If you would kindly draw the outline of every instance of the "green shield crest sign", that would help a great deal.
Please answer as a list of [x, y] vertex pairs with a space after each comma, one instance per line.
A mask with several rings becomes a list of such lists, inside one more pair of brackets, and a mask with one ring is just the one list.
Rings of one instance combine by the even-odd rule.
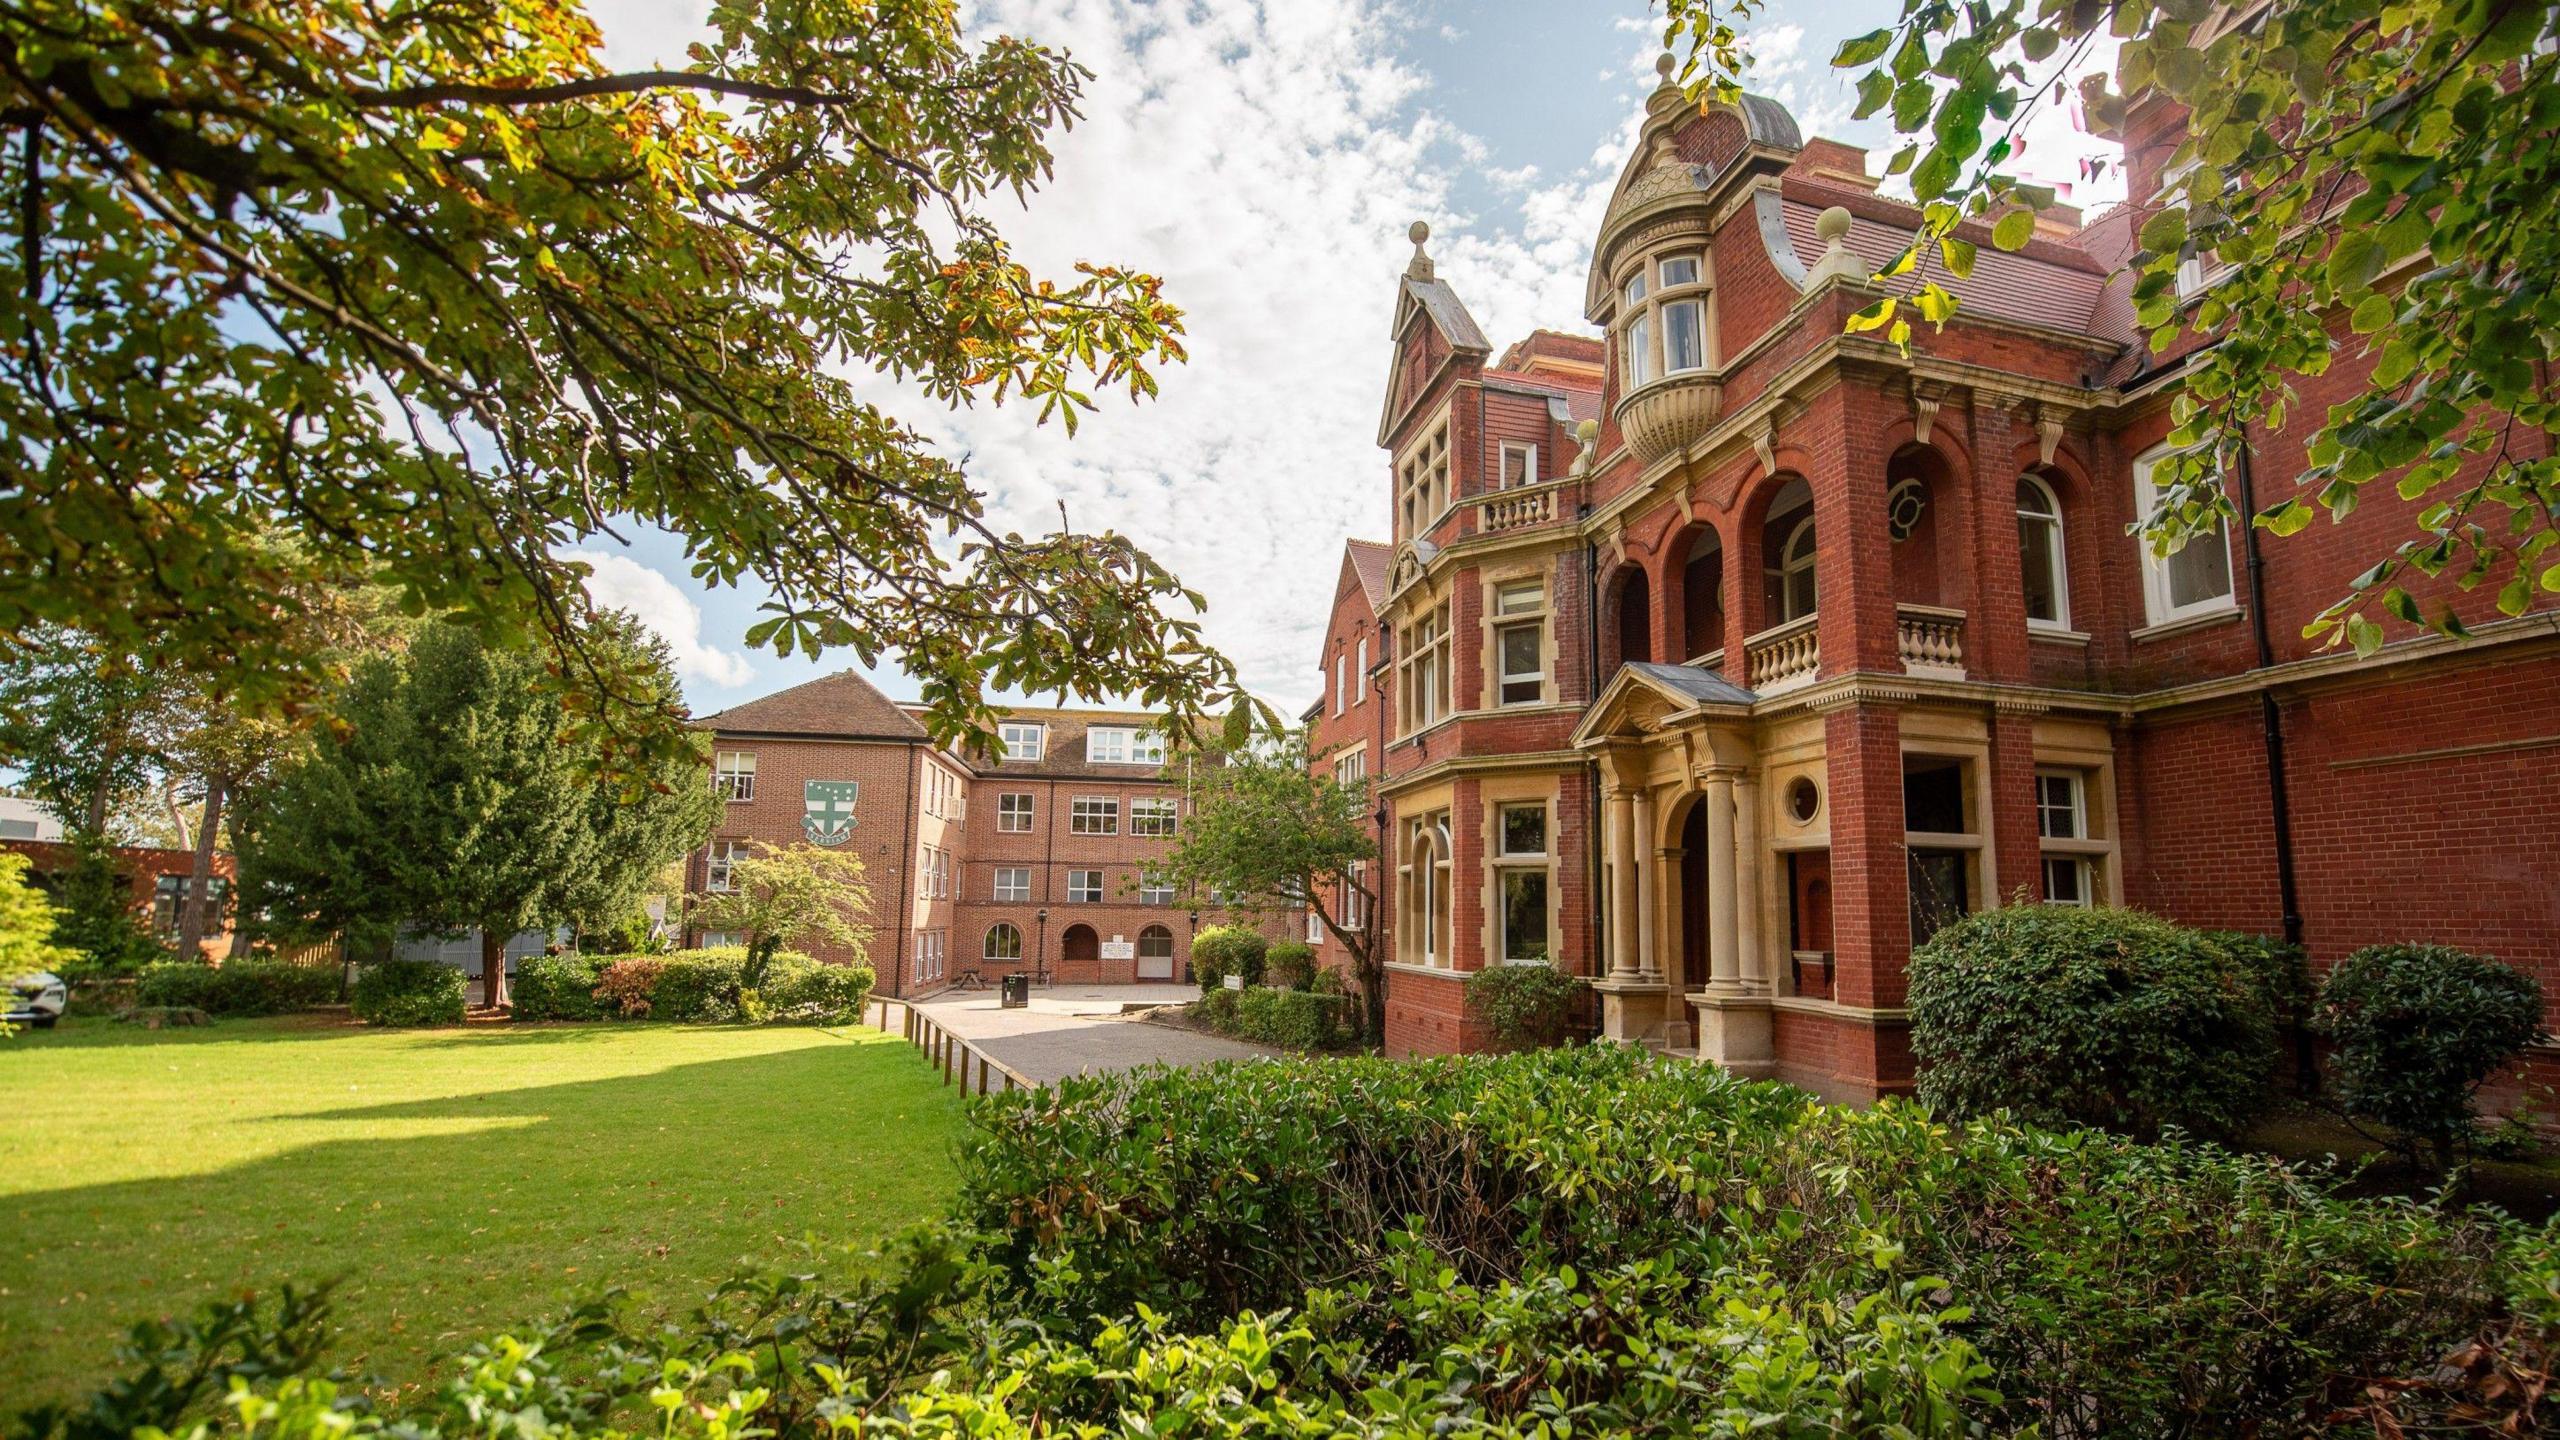
[[811, 843], [823, 847], [841, 846], [851, 838], [856, 822], [855, 812], [859, 790], [859, 781], [804, 781], [804, 834]]

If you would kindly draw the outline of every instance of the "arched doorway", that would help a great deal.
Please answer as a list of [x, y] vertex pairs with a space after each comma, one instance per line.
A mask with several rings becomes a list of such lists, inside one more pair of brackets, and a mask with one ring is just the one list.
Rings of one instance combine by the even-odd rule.
[[1619, 664], [1651, 661], [1653, 657], [1650, 632], [1652, 613], [1649, 580], [1641, 568], [1629, 566], [1616, 587], [1616, 659]]
[[1079, 923], [1067, 927], [1062, 936], [1061, 964], [1089, 964], [1098, 965], [1099, 955], [1098, 935], [1092, 927]]
[[1168, 927], [1161, 925], [1148, 925], [1141, 931], [1137, 944], [1137, 961], [1136, 978], [1140, 980], [1170, 980], [1173, 976], [1173, 935]]
[[1723, 594], [1724, 560], [1721, 536], [1711, 529], [1700, 530], [1691, 540], [1682, 573], [1682, 636], [1679, 648], [1683, 662], [1693, 661], [1724, 650], [1725, 615]]

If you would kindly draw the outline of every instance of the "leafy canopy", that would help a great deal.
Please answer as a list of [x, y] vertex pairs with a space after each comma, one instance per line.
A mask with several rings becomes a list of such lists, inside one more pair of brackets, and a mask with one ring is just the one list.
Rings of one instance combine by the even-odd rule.
[[71, 959], [70, 953], [54, 943], [55, 918], [52, 903], [26, 880], [30, 861], [22, 854], [0, 852], [0, 981], [38, 972], [58, 970]]
[[493, 640], [543, 636], [576, 704], [641, 726], [661, 754], [682, 748], [664, 697], [587, 646], [574, 547], [631, 520], [680, 533], [698, 581], [760, 580], [776, 597], [750, 644], [905, 655], [940, 734], [989, 727], [988, 688], [1127, 695], [1187, 717], [1234, 690], [1232, 667], [1200, 643], [1194, 594], [1117, 533], [1026, 536], [997, 529], [965, 474], [881, 405], [893, 383], [946, 405], [1019, 398], [1072, 425], [1102, 389], [1151, 396], [1157, 366], [1182, 359], [1181, 318], [1151, 276], [1097, 263], [1063, 284], [1021, 266], [986, 210], [1049, 177], [1049, 131], [1074, 121], [1083, 69], [1011, 36], [964, 45], [953, 0], [723, 1], [682, 68], [614, 72], [597, 25], [576, 0], [474, 0], [381, 6], [358, 0], [27, 0], [10, 5], [0, 73], [12, 134], [0, 157], [13, 241], [0, 243], [0, 425], [11, 482], [0, 488], [0, 640], [47, 622], [98, 625], [111, 649], [222, 657], [280, 687], [307, 658], [285, 637], [309, 587], [382, 575], [415, 614], [457, 612]]
[[874, 932], [869, 922], [871, 894], [859, 854], [804, 845], [781, 847], [754, 841], [750, 854], [731, 863], [728, 890], [704, 894], [696, 900], [692, 921], [696, 928], [745, 936], [753, 987], [777, 951], [815, 935], [857, 952], [867, 950]]
[[[2154, 353], [2199, 344], [2174, 403], [2172, 443], [2193, 447], [2163, 473], [2145, 536], [2165, 551], [2229, 518], [2291, 536], [2322, 512], [2344, 520], [2377, 480], [2416, 506], [2413, 529], [2305, 629], [2371, 654], [2385, 638], [2374, 612], [2460, 634], [2449, 600], [2426, 614], [2410, 589], [2420, 577], [2444, 577], [2464, 591], [2495, 584], [2498, 611], [2517, 616], [2560, 587], [2560, 462], [2535, 435], [2560, 425], [2548, 369], [2560, 351], [2560, 10], [2522, 0], [2288, 0], [2239, 10], [2207, 1], [1905, 0], [1896, 24], [1845, 41], [1832, 63], [1860, 71], [1858, 119], [1885, 113], [1902, 137], [1887, 173], [1906, 177], [1925, 220], [1911, 247], [1877, 277], [1896, 289], [1849, 322], [1909, 345], [1911, 312], [1942, 327], [1957, 299], [1920, 265], [1932, 250], [1948, 276], [1969, 276], [1977, 247], [1955, 233], [1965, 221], [1989, 221], [1995, 246], [2023, 249], [2052, 193], [2008, 174], [2030, 114], [2067, 99], [2069, 78], [2103, 37], [2122, 41], [2116, 69], [2126, 96], [2152, 95], [2187, 112], [2187, 136], [2159, 162], [2164, 184], [2144, 204], [2132, 266], [2138, 323]], [[1732, 99], [1750, 62], [1733, 23], [1758, 11], [1752, 0], [1668, 0], [1668, 40], [1697, 47], [1683, 76], [1696, 96]], [[2220, 460], [2247, 448], [2250, 427], [2273, 431], [2307, 419], [2316, 426], [2293, 486], [2244, 518], [2220, 483]], [[2296, 383], [2351, 357], [2371, 364], [2360, 385], [2323, 412], [2301, 418]], [[2180, 296], [2177, 272], [2189, 260], [2229, 270], [2198, 295]], [[2129, 102], [2097, 83], [2081, 87], [2093, 115], [2120, 121]]]

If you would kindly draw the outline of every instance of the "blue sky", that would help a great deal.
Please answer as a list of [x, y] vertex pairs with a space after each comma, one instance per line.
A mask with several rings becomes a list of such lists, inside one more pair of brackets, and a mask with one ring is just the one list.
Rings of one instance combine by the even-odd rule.
[[[1536, 325], [1577, 329], [1587, 246], [1652, 78], [1660, 23], [1644, 4], [1431, 0], [980, 0], [969, 7], [972, 31], [1017, 33], [1066, 49], [1092, 70], [1082, 126], [1059, 139], [1057, 180], [1005, 223], [1035, 270], [1105, 259], [1156, 271], [1188, 314], [1191, 363], [1165, 374], [1163, 397], [1140, 407], [1109, 402], [1070, 440], [1017, 406], [949, 412], [885, 386], [879, 401], [960, 454], [999, 521], [1028, 531], [1053, 527], [1061, 501], [1076, 525], [1125, 531], [1208, 597], [1207, 632], [1259, 692], [1292, 713], [1317, 693], [1316, 650], [1346, 536], [1384, 537], [1388, 502], [1386, 462], [1373, 445], [1394, 283], [1409, 253], [1406, 225], [1427, 219], [1433, 255], [1498, 347]], [[763, 595], [696, 585], [672, 536], [640, 535], [628, 549], [601, 542], [587, 550], [599, 599], [636, 610], [671, 643], [694, 710], [705, 713], [853, 663], [849, 655], [785, 660], [740, 645]], [[1841, 38], [1891, 22], [1896, 6], [1861, 1], [1768, 6], [1748, 29], [1760, 61], [1751, 87], [1786, 102], [1807, 131], [1885, 150], [1882, 128], [1848, 122], [1852, 90], [1826, 63]], [[619, 62], [679, 61], [706, 8], [700, 0], [598, 0], [596, 11]], [[2091, 142], [2059, 114], [2029, 148], [2029, 171], [2064, 181]], [[893, 696], [914, 694], [893, 661], [874, 675]]]

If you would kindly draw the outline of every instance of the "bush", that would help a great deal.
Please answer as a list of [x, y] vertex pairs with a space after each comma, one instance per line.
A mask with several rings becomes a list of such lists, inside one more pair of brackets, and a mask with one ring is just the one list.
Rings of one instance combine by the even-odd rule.
[[1480, 1018], [1501, 1044], [1514, 1049], [1562, 1044], [1572, 1032], [1575, 1007], [1583, 989], [1581, 981], [1550, 964], [1491, 964], [1469, 976], [1464, 986], [1467, 1007]]
[[141, 1008], [194, 1008], [216, 1016], [254, 1016], [287, 1013], [336, 1003], [342, 978], [337, 966], [311, 966], [246, 958], [219, 965], [172, 961], [146, 966], [135, 981], [133, 1002]]
[[643, 956], [628, 956], [601, 960], [593, 998], [611, 1015], [626, 1019], [645, 1019], [652, 1015], [652, 996], [665, 966], [662, 959]]
[[528, 957], [521, 961], [510, 989], [513, 1019], [524, 1021], [589, 1021], [607, 1018], [608, 1008], [595, 994], [604, 962], [600, 957], [569, 953]]
[[[1287, 1311], [1333, 1354], [1280, 1357], [1278, 1378], [1360, 1376], [1337, 1391], [1426, 1406], [1454, 1363], [1467, 1423], [1528, 1425], [1569, 1405], [1579, 1433], [1682, 1429], [1699, 1397], [1747, 1413], [1814, 1401], [1775, 1392], [1778, 1358], [1855, 1417], [1925, 1394], [1948, 1408], [1914, 1433], [2122, 1435], [2302, 1434], [2303, 1419], [2364, 1396], [2369, 1377], [2435, 1375], [2441, 1355], [2512, 1316], [2525, 1256], [2549, 1266], [2558, 1233], [2401, 1201], [2346, 1201], [2279, 1165], [2189, 1141], [2151, 1146], [2089, 1130], [2054, 1134], [1995, 1119], [1950, 1130], [1916, 1107], [1829, 1108], [1795, 1091], [1614, 1045], [1415, 1063], [1336, 1057], [1076, 1078], [1043, 1092], [992, 1096], [972, 1113], [979, 1134], [963, 1158], [962, 1215], [991, 1234], [984, 1252], [1056, 1342], [1089, 1342], [1119, 1374], [1163, 1334], [1107, 1318], [1152, 1310], [1166, 1332], [1230, 1335], [1240, 1314]], [[1889, 1433], [1826, 1415], [1767, 1433]], [[1442, 1412], [1420, 1407], [1402, 1414], [1419, 1434]], [[1883, 1333], [1911, 1342], [1900, 1369]]]
[[1306, 991], [1253, 987], [1236, 993], [1232, 1033], [1238, 1037], [1285, 1048], [1308, 1051], [1330, 1050], [1343, 1044], [1349, 1035], [1350, 1009], [1345, 997], [1317, 995]]
[[1206, 991], [1200, 1000], [1189, 1007], [1190, 1014], [1206, 1028], [1222, 1033], [1233, 1033], [1237, 1022], [1237, 1012], [1242, 992], [1219, 988]]
[[2476, 1121], [2474, 1099], [2483, 1082], [2541, 1036], [2541, 994], [2536, 979], [2500, 962], [2442, 946], [2408, 944], [2369, 946], [2345, 958], [2329, 973], [2320, 995], [2314, 1023], [2336, 1046], [2334, 1068], [2340, 1103], [2350, 1115], [2378, 1122], [2391, 1130], [2395, 1147], [2414, 1157], [2423, 1150], [2441, 1165], [2473, 1140]]
[[1315, 953], [1312, 947], [1300, 941], [1285, 941], [1270, 946], [1266, 955], [1264, 977], [1267, 984], [1302, 992], [1311, 988], [1315, 974]]
[[1919, 1098], [1945, 1115], [1971, 1118], [2007, 1108], [2038, 1124], [2097, 1126], [2145, 1138], [2175, 1128], [2213, 1137], [2233, 1134], [2269, 1101], [2276, 1057], [2275, 1030], [2261, 979], [2204, 936], [2139, 912], [2020, 904], [1974, 915], [1940, 930], [1910, 958], [1909, 999]]
[[359, 973], [353, 995], [354, 1016], [370, 1025], [402, 1027], [462, 1024], [467, 1008], [467, 977], [462, 969], [435, 961], [394, 959], [365, 965]]
[[2204, 931], [2205, 938], [2225, 950], [2264, 997], [2273, 1023], [2280, 1028], [2304, 1023], [2308, 1019], [2313, 993], [2305, 948], [2281, 938], [2244, 931]]
[[1246, 987], [1262, 984], [1270, 942], [1260, 932], [1241, 926], [1220, 924], [1199, 932], [1193, 940], [1191, 964], [1194, 976], [1204, 991], [1220, 988], [1228, 974], [1240, 975]]
[[790, 964], [778, 956], [760, 996], [772, 1021], [836, 1026], [858, 1021], [875, 982], [874, 971], [864, 964], [830, 965], [792, 955]]

